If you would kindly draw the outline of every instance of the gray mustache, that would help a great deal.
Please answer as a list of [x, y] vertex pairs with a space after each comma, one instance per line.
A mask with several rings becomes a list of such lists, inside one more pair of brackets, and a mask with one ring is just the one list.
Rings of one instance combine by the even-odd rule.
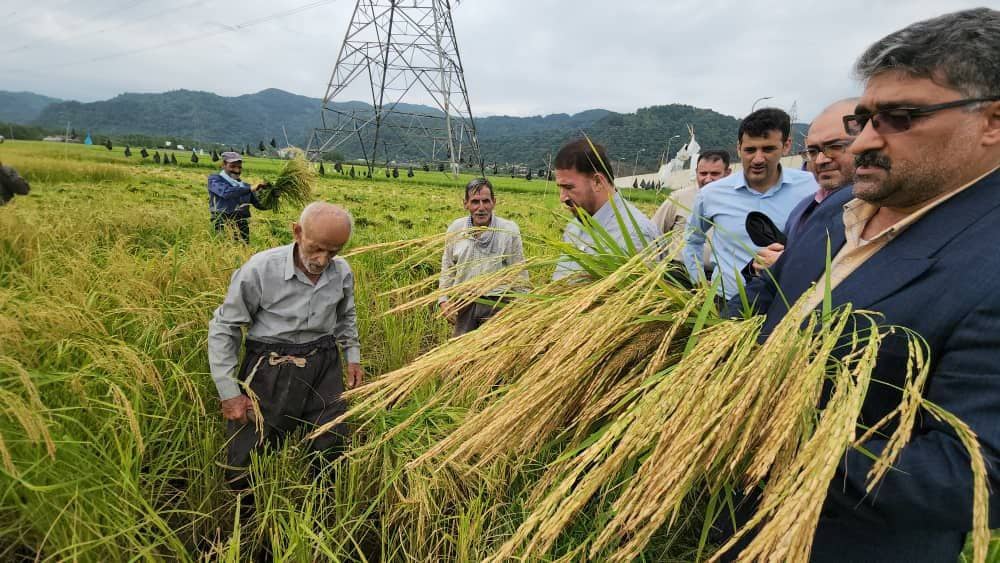
[[881, 154], [876, 151], [866, 151], [855, 157], [855, 167], [877, 167], [882, 168], [887, 171], [891, 171], [891, 160], [886, 156]]

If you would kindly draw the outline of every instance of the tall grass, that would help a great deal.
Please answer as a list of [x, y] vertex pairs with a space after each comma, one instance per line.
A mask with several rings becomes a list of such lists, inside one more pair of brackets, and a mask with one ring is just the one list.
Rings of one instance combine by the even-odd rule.
[[[708, 289], [693, 296], [680, 291], [641, 257], [618, 255], [606, 278], [582, 288], [563, 285], [540, 288], [495, 319], [491, 328], [448, 342], [449, 326], [430, 311], [439, 237], [453, 218], [462, 215], [460, 180], [319, 178], [316, 196], [348, 206], [357, 221], [353, 254], [363, 358], [374, 383], [355, 394], [354, 442], [344, 455], [315, 475], [298, 439], [253, 461], [256, 486], [251, 503], [222, 490], [223, 426], [204, 351], [208, 318], [223, 296], [230, 275], [253, 251], [289, 242], [294, 210], [254, 215], [250, 248], [213, 235], [208, 223], [204, 179], [211, 166], [156, 166], [103, 150], [9, 141], [0, 148], [0, 159], [22, 170], [32, 182], [32, 193], [0, 209], [0, 560], [246, 560], [265, 554], [282, 561], [477, 561], [510, 553], [538, 560], [625, 559], [690, 561], [711, 553], [702, 536], [706, 514], [723, 503], [719, 482], [652, 471], [654, 460], [679, 453], [652, 430], [681, 427], [682, 388], [667, 385], [671, 378], [702, 385], [704, 401], [743, 409], [718, 367], [764, 371], [766, 366], [743, 366], [758, 325], [722, 323], [713, 313]], [[498, 213], [517, 220], [526, 236], [527, 266], [538, 288], [549, 278], [559, 231], [565, 222], [551, 185], [501, 179]], [[794, 467], [792, 452], [807, 449], [809, 442], [760, 449], [705, 432], [741, 472], [758, 476], [764, 467]], [[767, 509], [767, 522], [796, 522], [788, 528], [800, 539], [810, 523], [802, 503], [781, 503]], [[276, 173], [282, 163], [249, 158], [245, 174], [250, 179]], [[849, 416], [825, 434], [817, 426], [808, 432], [844, 447]], [[642, 502], [662, 492], [663, 478], [682, 483], [683, 499]], [[783, 372], [819, 377], [820, 365], [785, 360]], [[805, 385], [786, 412], [809, 411], [811, 386]], [[802, 341], [789, 332], [787, 342], [801, 347], [800, 361], [827, 341]], [[457, 299], [474, 299], [478, 288], [474, 282], [453, 289]], [[795, 380], [764, 380], [767, 389], [795, 389]], [[856, 387], [845, 386], [844, 403], [857, 399]], [[774, 437], [802, 426], [768, 427]], [[677, 444], [681, 454], [713, 450]], [[419, 239], [397, 252], [391, 248], [403, 239]], [[750, 454], [773, 450], [773, 459]], [[757, 417], [770, 405], [756, 404]]]

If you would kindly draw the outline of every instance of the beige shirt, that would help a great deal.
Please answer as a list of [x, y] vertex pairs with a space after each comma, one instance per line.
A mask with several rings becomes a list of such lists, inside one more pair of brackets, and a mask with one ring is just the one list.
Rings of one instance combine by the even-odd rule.
[[[671, 233], [671, 243], [668, 249], [668, 255], [677, 256], [679, 261], [683, 258], [681, 252], [685, 242], [685, 227], [699, 189], [697, 186], [691, 186], [670, 193], [652, 217], [652, 222], [659, 228], [662, 233]], [[710, 270], [713, 266], [711, 239], [713, 230], [706, 231], [706, 242], [703, 253], [702, 265]]]
[[[845, 244], [833, 259], [830, 268], [830, 292], [834, 289], [865, 262], [908, 228], [932, 210], [995, 171], [996, 167], [944, 196], [930, 201], [868, 240], [861, 238], [864, 228], [880, 207], [856, 198], [844, 205], [843, 219], [845, 230]], [[813, 310], [822, 303], [825, 294], [823, 277], [814, 286], [802, 310], [804, 314]]]
[[[524, 261], [522, 238], [517, 223], [494, 215], [490, 227], [484, 230], [473, 228], [468, 216], [455, 220], [448, 228], [449, 237], [442, 256], [442, 263], [438, 289], [446, 289], [482, 275], [495, 272], [505, 267]], [[501, 286], [492, 289], [485, 295], [490, 296], [501, 295], [513, 288]], [[524, 287], [528, 282], [528, 274], [526, 270], [520, 274]], [[442, 296], [438, 302], [447, 301], [446, 297]]]

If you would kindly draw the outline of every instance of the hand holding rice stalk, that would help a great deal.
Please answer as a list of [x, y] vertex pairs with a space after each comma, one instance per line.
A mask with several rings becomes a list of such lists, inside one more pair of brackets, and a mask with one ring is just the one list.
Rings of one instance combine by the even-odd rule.
[[303, 206], [312, 200], [312, 185], [317, 175], [308, 162], [301, 158], [295, 158], [288, 161], [282, 171], [274, 181], [265, 183], [259, 190], [257, 195], [262, 208], [273, 211], [278, 211], [284, 205]]

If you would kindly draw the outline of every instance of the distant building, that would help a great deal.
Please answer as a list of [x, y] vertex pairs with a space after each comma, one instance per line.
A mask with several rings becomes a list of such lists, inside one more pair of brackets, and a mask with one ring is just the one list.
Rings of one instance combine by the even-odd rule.
[[292, 159], [300, 156], [304, 156], [305, 152], [301, 149], [293, 146], [289, 146], [289, 147], [278, 149], [277, 152], [278, 157], [282, 159]]

